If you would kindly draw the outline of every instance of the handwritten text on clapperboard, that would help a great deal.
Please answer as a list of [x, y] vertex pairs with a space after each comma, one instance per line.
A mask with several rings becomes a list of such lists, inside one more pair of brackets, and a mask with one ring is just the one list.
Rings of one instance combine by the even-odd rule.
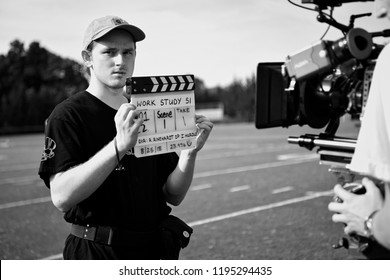
[[195, 122], [195, 116], [194, 75], [183, 75], [181, 76], [133, 77], [130, 82], [131, 88], [131, 102], [137, 106], [137, 110], [144, 121], [139, 130], [138, 142], [134, 148], [134, 156], [141, 157], [194, 148], [197, 134], [197, 130]]

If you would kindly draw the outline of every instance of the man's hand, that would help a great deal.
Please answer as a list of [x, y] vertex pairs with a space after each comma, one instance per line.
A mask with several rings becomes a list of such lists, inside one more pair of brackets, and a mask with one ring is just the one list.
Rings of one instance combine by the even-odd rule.
[[343, 189], [341, 185], [337, 184], [334, 188], [335, 195], [340, 198], [343, 202], [332, 202], [328, 205], [328, 209], [336, 213], [332, 216], [332, 220], [337, 223], [339, 222], [347, 225], [344, 230], [346, 234], [350, 234], [355, 233], [363, 236], [365, 235], [364, 220], [374, 211], [382, 208], [383, 204], [383, 199], [379, 189], [372, 181], [366, 178], [363, 178], [362, 183], [366, 189], [366, 194], [355, 194]]
[[117, 132], [116, 136], [117, 146], [119, 153], [123, 155], [125, 153], [130, 149], [134, 147], [138, 138], [138, 133], [139, 129], [143, 122], [143, 120], [140, 116], [139, 112], [136, 111], [136, 106], [130, 103], [126, 103], [121, 105], [116, 114], [114, 118]]
[[201, 150], [208, 138], [210, 134], [213, 127], [213, 123], [207, 118], [205, 116], [199, 115], [195, 115], [196, 125], [198, 129], [198, 134], [196, 140], [196, 147], [193, 149], [197, 151]]

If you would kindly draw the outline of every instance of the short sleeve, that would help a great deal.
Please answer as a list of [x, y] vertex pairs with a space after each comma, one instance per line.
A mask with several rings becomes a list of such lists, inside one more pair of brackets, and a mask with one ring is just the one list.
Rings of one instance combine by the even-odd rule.
[[50, 117], [45, 129], [44, 148], [41, 157], [41, 161], [39, 171], [39, 175], [44, 181], [47, 187], [50, 187], [49, 180], [51, 175], [64, 171], [85, 161], [85, 157], [83, 151], [80, 138], [81, 133], [76, 124], [69, 120], [62, 119], [57, 117]]

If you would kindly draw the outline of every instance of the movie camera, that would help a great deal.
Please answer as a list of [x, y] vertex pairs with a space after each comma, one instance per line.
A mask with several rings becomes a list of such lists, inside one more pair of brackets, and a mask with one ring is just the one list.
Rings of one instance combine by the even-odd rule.
[[[309, 134], [298, 136], [289, 136], [288, 142], [311, 150], [318, 146], [317, 152], [320, 156], [320, 162], [331, 165], [330, 171], [337, 175], [339, 183], [349, 183], [353, 181], [356, 175], [348, 170], [346, 166], [351, 160], [356, 144], [356, 139], [335, 136], [342, 116], [348, 114], [355, 119], [361, 118], [364, 113], [364, 108], [368, 97], [371, 80], [377, 58], [384, 46], [373, 42], [373, 37], [390, 37], [390, 29], [371, 33], [361, 28], [355, 28], [354, 23], [357, 18], [372, 15], [369, 13], [350, 16], [350, 21], [348, 25], [341, 24], [332, 17], [333, 8], [349, 2], [366, 2], [375, 0], [302, 0], [302, 4], [314, 4], [318, 21], [338, 29], [345, 35], [336, 41], [320, 40], [314, 44], [288, 56], [284, 62], [259, 63], [257, 67], [255, 125], [257, 129], [276, 127], [288, 127], [292, 125], [307, 125], [312, 128], [319, 129], [325, 128], [324, 132], [317, 135]], [[325, 13], [329, 9], [331, 13]], [[343, 244], [339, 246], [348, 247]]]
[[305, 134], [299, 137], [289, 137], [287, 142], [311, 149], [317, 147], [337, 151], [341, 154], [334, 153], [328, 154], [324, 153], [323, 160], [343, 164], [348, 163], [348, 158], [354, 150], [356, 139], [349, 139], [335, 136], [340, 122], [340, 117], [348, 113], [353, 118], [362, 117], [369, 90], [376, 59], [383, 48], [383, 45], [375, 44], [372, 38], [381, 36], [386, 37], [390, 36], [390, 29], [377, 32], [370, 33], [363, 29], [354, 27], [355, 19], [372, 14], [351, 15], [349, 25], [345, 25], [338, 22], [330, 15], [323, 11], [350, 2], [362, 2], [374, 0], [302, 0], [303, 4], [314, 4], [318, 13], [317, 20], [328, 24], [340, 30], [345, 35], [336, 41], [322, 40], [287, 57], [285, 62], [259, 63], [257, 67], [255, 124], [257, 129], [276, 127], [288, 127], [292, 125], [307, 125], [313, 128], [320, 129], [326, 127], [324, 132], [318, 135]]

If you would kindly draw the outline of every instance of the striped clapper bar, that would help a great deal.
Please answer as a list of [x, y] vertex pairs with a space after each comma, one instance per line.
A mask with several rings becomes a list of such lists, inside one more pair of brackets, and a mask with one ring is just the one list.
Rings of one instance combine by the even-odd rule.
[[174, 75], [169, 76], [133, 77], [127, 81], [128, 90], [131, 94], [131, 103], [135, 104], [141, 116], [144, 120], [143, 124], [140, 128], [137, 143], [133, 150], [136, 157], [141, 157], [173, 152], [185, 149], [194, 148], [196, 143], [197, 130], [195, 122], [195, 97], [194, 93], [195, 85], [194, 75]]

